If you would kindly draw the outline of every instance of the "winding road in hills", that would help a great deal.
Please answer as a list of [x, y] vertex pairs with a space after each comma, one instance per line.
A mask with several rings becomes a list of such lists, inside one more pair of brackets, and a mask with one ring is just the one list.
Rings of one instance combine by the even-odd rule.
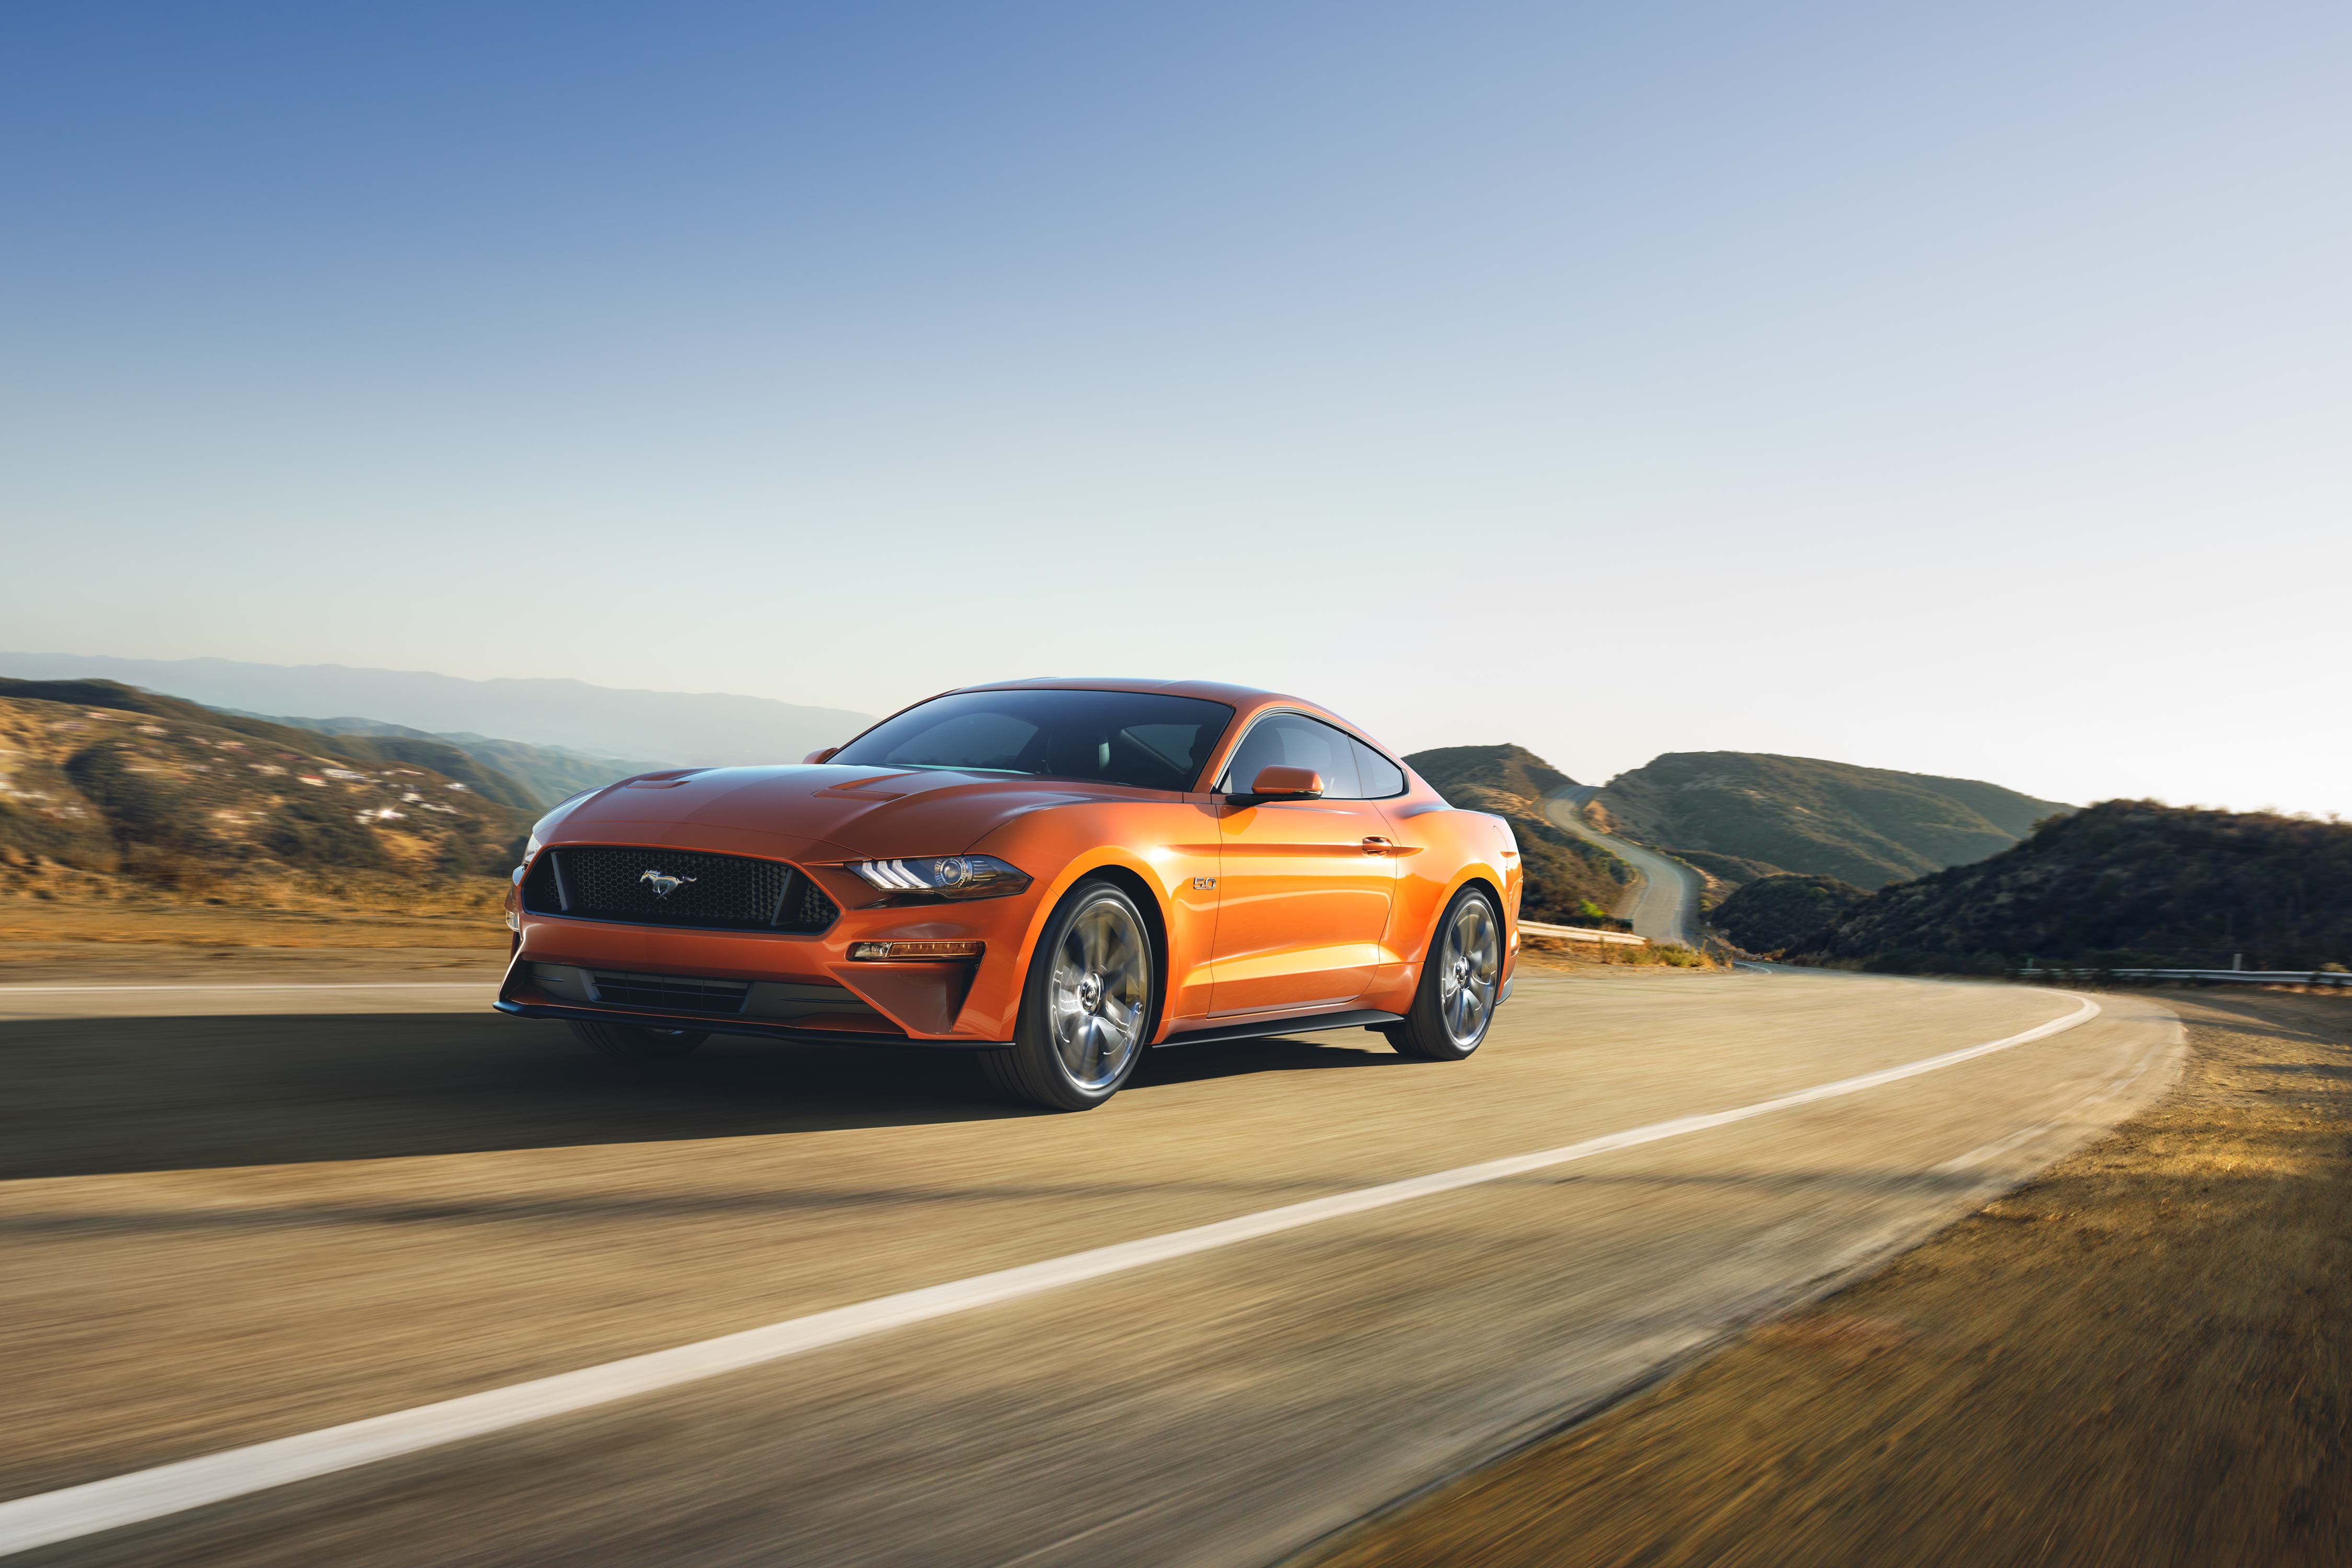
[[1700, 947], [1701, 879], [1691, 868], [1653, 850], [1594, 828], [1581, 816], [1582, 809], [1598, 791], [1598, 786], [1576, 785], [1558, 791], [1545, 802], [1548, 818], [1563, 830], [1612, 852], [1635, 868], [1640, 877], [1630, 910], [1620, 910], [1632, 922], [1634, 932], [1658, 942]]
[[487, 979], [352, 971], [331, 952], [307, 967], [204, 985], [152, 959], [133, 984], [0, 983], [0, 1556], [42, 1564], [1258, 1564], [1304, 1560], [1350, 1522], [1593, 1408], [1769, 1314], [1867, 1269], [2095, 1135], [2161, 1089], [2179, 1065], [2179, 1026], [2154, 1000], [1874, 976], [1619, 969], [1524, 973], [1486, 1047], [1463, 1064], [1407, 1061], [1361, 1030], [1160, 1051], [1107, 1108], [1075, 1117], [1019, 1112], [986, 1099], [972, 1064], [949, 1052], [814, 1050], [726, 1040], [650, 1077], [579, 1050], [562, 1026], [491, 1016]]

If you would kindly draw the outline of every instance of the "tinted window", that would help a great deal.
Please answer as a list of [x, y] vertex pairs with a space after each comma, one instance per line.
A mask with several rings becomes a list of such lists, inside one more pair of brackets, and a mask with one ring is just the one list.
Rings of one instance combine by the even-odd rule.
[[916, 733], [894, 747], [889, 759], [893, 765], [960, 768], [975, 767], [994, 771], [1018, 771], [1022, 753], [1039, 734], [1039, 725], [1024, 718], [1003, 712], [969, 712], [948, 718]]
[[1387, 798], [1403, 794], [1406, 787], [1405, 778], [1402, 770], [1383, 755], [1360, 742], [1352, 742], [1362, 795], [1366, 798]]
[[1326, 799], [1360, 799], [1352, 738], [1332, 727], [1300, 715], [1276, 714], [1265, 717], [1253, 726], [1229, 763], [1220, 789], [1226, 793], [1246, 793], [1259, 773], [1267, 766], [1281, 765], [1312, 769], [1324, 778]]
[[933, 700], [887, 721], [848, 744], [830, 760], [836, 763], [1080, 779], [1169, 791], [1187, 791], [1234, 716], [1230, 706], [1200, 700], [1146, 693], [1026, 689], [958, 693]]

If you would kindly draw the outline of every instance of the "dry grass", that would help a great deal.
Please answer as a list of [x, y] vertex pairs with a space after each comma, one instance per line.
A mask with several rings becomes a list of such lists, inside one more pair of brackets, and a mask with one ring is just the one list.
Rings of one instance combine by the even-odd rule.
[[2352, 1550], [2352, 1002], [2265, 994], [2183, 1001], [2194, 1053], [2181, 1087], [2164, 1104], [1864, 1282], [1777, 1324], [1582, 1426], [1417, 1503], [1322, 1558], [1325, 1568], [1461, 1563], [1493, 1568], [1635, 1563], [1655, 1568], [1704, 1564], [2347, 1564]]
[[404, 949], [424, 948], [477, 950], [502, 958], [509, 940], [499, 908], [503, 883], [472, 879], [457, 884], [413, 883], [397, 902], [375, 888], [351, 886], [341, 897], [315, 886], [273, 908], [174, 899], [161, 895], [47, 900], [0, 897], [0, 974], [13, 973], [36, 951], [46, 960], [80, 951], [93, 962], [106, 962], [121, 947], [215, 950]]

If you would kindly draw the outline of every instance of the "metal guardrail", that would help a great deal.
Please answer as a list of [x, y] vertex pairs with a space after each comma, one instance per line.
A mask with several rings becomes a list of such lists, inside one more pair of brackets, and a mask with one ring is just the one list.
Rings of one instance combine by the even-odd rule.
[[1525, 934], [1571, 941], [1579, 941], [1602, 944], [1649, 946], [1650, 940], [1638, 934], [1591, 928], [1578, 928], [1520, 921], [1517, 929]]
[[2208, 983], [2270, 984], [2352, 985], [2352, 974], [2322, 971], [2251, 971], [2228, 969], [2111, 968], [2074, 968], [2030, 967], [2013, 972], [2021, 977], [2074, 979], [2116, 978], [2181, 980]]

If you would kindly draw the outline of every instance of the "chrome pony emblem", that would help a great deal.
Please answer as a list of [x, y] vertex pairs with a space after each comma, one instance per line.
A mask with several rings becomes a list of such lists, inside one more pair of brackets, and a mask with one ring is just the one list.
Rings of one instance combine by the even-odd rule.
[[656, 897], [665, 899], [680, 886], [696, 881], [697, 878], [676, 876], [650, 868], [644, 871], [639, 879], [641, 885], [650, 885]]

